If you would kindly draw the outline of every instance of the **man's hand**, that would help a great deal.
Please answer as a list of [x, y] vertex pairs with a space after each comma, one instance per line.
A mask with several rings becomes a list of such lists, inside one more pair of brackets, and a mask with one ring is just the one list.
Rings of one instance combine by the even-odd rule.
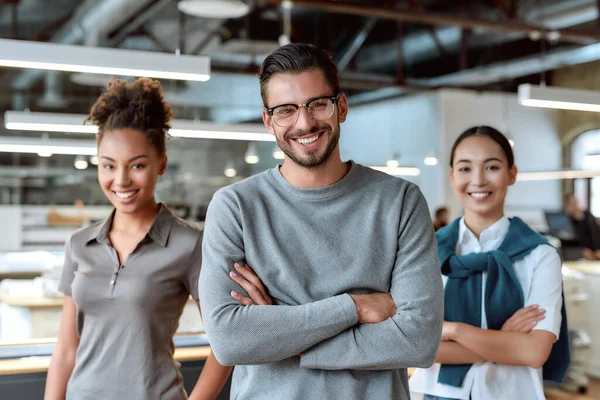
[[502, 326], [501, 331], [508, 331], [525, 333], [529, 333], [537, 324], [537, 323], [545, 318], [545, 309], [540, 309], [538, 305], [530, 305], [530, 306], [522, 308], [515, 312]]
[[230, 293], [231, 296], [240, 302], [245, 305], [272, 305], [273, 301], [268, 294], [261, 281], [253, 270], [247, 265], [242, 266], [236, 263], [234, 267], [237, 272], [231, 271], [229, 276], [246, 291], [250, 297], [246, 297], [234, 291]]
[[356, 307], [358, 313], [359, 323], [368, 324], [372, 324], [381, 322], [395, 315], [397, 310], [396, 305], [392, 297], [389, 293], [375, 293], [371, 294], [361, 294], [351, 295]]

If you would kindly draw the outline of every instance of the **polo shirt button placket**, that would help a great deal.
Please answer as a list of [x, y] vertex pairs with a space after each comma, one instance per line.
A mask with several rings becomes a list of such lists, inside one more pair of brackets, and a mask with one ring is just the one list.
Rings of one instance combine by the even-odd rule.
[[113, 274], [110, 281], [110, 294], [112, 298], [113, 292], [114, 294], [114, 289], [116, 285], [118, 277], [120, 270], [124, 267], [121, 265], [119, 265]]

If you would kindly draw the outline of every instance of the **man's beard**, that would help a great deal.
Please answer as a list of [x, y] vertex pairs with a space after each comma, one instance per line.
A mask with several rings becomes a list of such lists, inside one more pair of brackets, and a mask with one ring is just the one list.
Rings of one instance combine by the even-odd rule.
[[[297, 130], [284, 136], [286, 136], [282, 141], [276, 135], [276, 141], [281, 150], [295, 163], [300, 166], [306, 168], [316, 168], [326, 163], [338, 144], [340, 135], [340, 126], [338, 122], [335, 132], [329, 125], [315, 126], [308, 131]], [[329, 139], [329, 142], [323, 154], [319, 156], [315, 151], [311, 151], [305, 152], [302, 157], [293, 153], [292, 146], [288, 144], [293, 138], [305, 136], [312, 133], [316, 133], [323, 130], [327, 131], [321, 135], [328, 135]]]

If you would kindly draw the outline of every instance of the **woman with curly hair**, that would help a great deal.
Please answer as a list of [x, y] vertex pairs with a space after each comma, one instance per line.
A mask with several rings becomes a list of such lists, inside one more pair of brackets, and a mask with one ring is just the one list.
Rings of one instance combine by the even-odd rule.
[[[87, 120], [98, 126], [98, 181], [104, 193], [114, 207], [113, 213], [104, 220], [81, 229], [74, 233], [66, 244], [64, 266], [60, 289], [65, 295], [59, 336], [48, 372], [45, 399], [160, 400], [182, 400], [187, 398], [178, 364], [173, 357], [174, 349], [173, 338], [184, 307], [190, 295], [198, 302], [198, 279], [201, 263], [201, 231], [173, 215], [165, 204], [157, 203], [154, 194], [158, 177], [165, 172], [167, 164], [165, 140], [172, 114], [169, 104], [163, 100], [163, 94], [158, 81], [141, 78], [130, 84], [117, 80], [108, 83], [108, 92], [102, 94], [92, 108]], [[214, 399], [223, 386], [232, 368], [220, 365], [211, 353], [189, 400]]]

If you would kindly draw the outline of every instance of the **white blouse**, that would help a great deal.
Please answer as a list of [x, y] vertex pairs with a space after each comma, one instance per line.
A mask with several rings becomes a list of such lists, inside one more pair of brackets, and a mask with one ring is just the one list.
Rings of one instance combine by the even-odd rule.
[[[417, 369], [409, 381], [409, 386], [413, 400], [423, 399], [423, 394], [465, 400], [528, 399], [546, 399], [543, 392], [542, 369], [536, 369], [526, 366], [514, 366], [502, 365], [486, 361], [474, 364], [469, 370], [461, 387], [454, 387], [437, 382], [441, 364], [435, 364], [427, 369]], [[533, 330], [546, 330], [559, 337], [561, 321], [562, 291], [561, 258], [555, 249], [546, 245], [540, 245], [524, 258], [514, 263], [515, 272], [521, 284], [525, 300], [525, 306], [536, 304], [546, 311], [544, 319], [535, 326]], [[508, 231], [510, 223], [508, 217], [503, 217], [481, 233], [479, 240], [466, 226], [463, 218], [461, 219], [456, 254], [463, 255], [494, 250], [499, 247]], [[487, 329], [484, 301], [482, 301], [482, 328]], [[482, 282], [482, 297], [485, 292], [486, 273], [484, 271]], [[445, 286], [448, 277], [443, 276]]]

